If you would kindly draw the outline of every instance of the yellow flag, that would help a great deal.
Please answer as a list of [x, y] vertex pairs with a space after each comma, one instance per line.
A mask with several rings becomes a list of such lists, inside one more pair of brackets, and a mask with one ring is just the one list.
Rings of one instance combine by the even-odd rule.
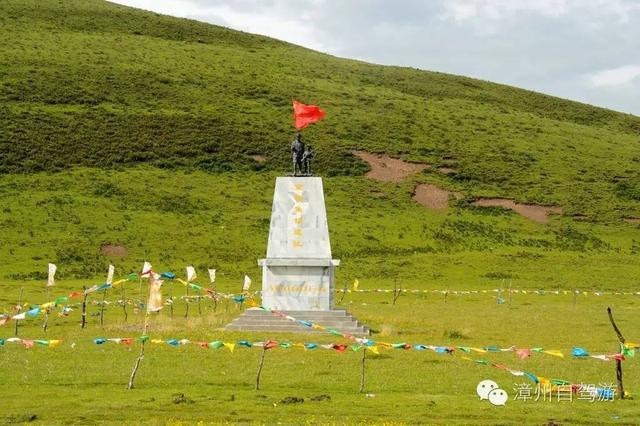
[[355, 279], [353, 283], [353, 290], [356, 291], [358, 290], [359, 284], [359, 280], [357, 279]]
[[61, 344], [61, 340], [50, 340], [49, 343], [49, 347], [51, 348], [59, 346]]
[[558, 357], [564, 357], [563, 353], [561, 351], [557, 350], [544, 350], [543, 353]]
[[469, 347], [470, 350], [481, 353], [485, 353], [488, 351], [484, 350], [485, 349], [471, 347], [470, 349]]
[[377, 346], [365, 346], [365, 350], [366, 349], [376, 354], [379, 354], [379, 351]]
[[235, 347], [235, 344], [233, 343], [223, 343], [224, 346], [230, 350], [230, 352], [233, 352]]

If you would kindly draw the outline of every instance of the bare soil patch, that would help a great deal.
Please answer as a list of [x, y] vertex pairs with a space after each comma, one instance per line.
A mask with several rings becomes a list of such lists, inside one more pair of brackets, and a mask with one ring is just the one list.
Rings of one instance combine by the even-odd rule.
[[459, 199], [463, 197], [463, 193], [449, 191], [432, 184], [420, 184], [414, 189], [413, 199], [422, 205], [430, 209], [444, 209], [448, 207], [450, 198]]
[[126, 256], [128, 252], [126, 247], [122, 245], [110, 244], [102, 244], [101, 247], [101, 253], [108, 256], [118, 257], [122, 257]]
[[472, 203], [474, 205], [484, 207], [490, 206], [497, 207], [501, 207], [512, 210], [521, 215], [531, 220], [541, 223], [548, 223], [550, 214], [562, 214], [562, 208], [554, 206], [547, 206], [532, 204], [525, 204], [515, 203], [513, 200], [497, 198], [492, 198], [490, 199], [480, 199]]
[[263, 164], [267, 161], [266, 156], [255, 154], [257, 155], [249, 155], [250, 159], [251, 158], [258, 163]]
[[441, 167], [437, 169], [440, 173], [447, 174], [454, 174], [458, 172], [458, 170], [454, 168], [448, 167]]
[[633, 223], [635, 224], [640, 223], [640, 218], [636, 217], [626, 217], [622, 219], [628, 223]]
[[353, 154], [368, 162], [372, 169], [365, 176], [376, 180], [388, 182], [400, 182], [410, 175], [418, 172], [430, 167], [429, 165], [425, 164], [407, 162], [396, 158], [392, 158], [385, 154], [375, 154], [363, 151], [354, 151]]

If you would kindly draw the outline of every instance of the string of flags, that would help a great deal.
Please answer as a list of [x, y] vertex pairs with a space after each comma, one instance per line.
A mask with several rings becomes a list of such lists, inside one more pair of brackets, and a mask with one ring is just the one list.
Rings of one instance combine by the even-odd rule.
[[[227, 348], [232, 354], [236, 348], [259, 348], [266, 350], [277, 348], [281, 349], [300, 348], [305, 351], [319, 349], [325, 349], [340, 353], [349, 351], [357, 352], [361, 350], [369, 351], [379, 355], [379, 348], [407, 350], [413, 348], [417, 350], [431, 350], [436, 353], [447, 354], [453, 353], [446, 347], [438, 347], [432, 346], [399, 344], [381, 345], [339, 344], [333, 343], [325, 344], [280, 342], [272, 340], [252, 342], [244, 340], [240, 340], [236, 342], [226, 342], [219, 340], [209, 342], [205, 341], [194, 341], [187, 339], [150, 339], [148, 335], [135, 338], [130, 337], [122, 338], [94, 338], [94, 344], [99, 345], [110, 343], [131, 346], [137, 342], [149, 342], [153, 344], [166, 345], [174, 347], [189, 345], [195, 345], [204, 349], [216, 349]], [[545, 393], [549, 393], [565, 391], [577, 393], [583, 388], [582, 384], [573, 383], [569, 381], [560, 379], [551, 379], [531, 372], [512, 369], [501, 363], [494, 363], [484, 359], [474, 359], [463, 355], [460, 359], [480, 365], [493, 367], [509, 373], [514, 376], [528, 378]], [[13, 337], [5, 340], [0, 338], [0, 348], [6, 343], [21, 344], [28, 349], [38, 346], [53, 348], [60, 346], [62, 340], [50, 340], [28, 339]], [[612, 389], [601, 387], [595, 387], [589, 391], [603, 399], [613, 399], [615, 393]], [[574, 347], [574, 357], [586, 356], [580, 350], [577, 355]], [[633, 349], [639, 349], [639, 345], [635, 345]]]
[[[262, 307], [260, 309], [270, 312], [274, 315], [309, 328], [330, 333], [367, 346], [373, 346], [380, 345], [384, 347], [404, 347], [408, 349], [412, 348], [420, 350], [435, 348], [435, 352], [446, 352], [453, 353], [456, 349], [466, 353], [475, 352], [481, 353], [494, 352], [515, 352], [520, 359], [530, 358], [533, 353], [541, 353], [562, 358], [565, 356], [561, 350], [545, 349], [541, 347], [527, 348], [519, 348], [514, 345], [506, 348], [494, 346], [486, 346], [481, 348], [464, 346], [439, 346], [411, 345], [404, 343], [398, 343], [394, 344], [374, 341], [367, 338], [361, 338], [350, 335], [331, 327], [326, 327], [311, 321], [297, 319], [283, 312]], [[588, 357], [605, 361], [614, 360], [625, 360], [625, 356], [635, 357], [635, 349], [640, 348], [640, 344], [627, 342], [621, 346], [621, 353], [613, 354], [606, 354], [590, 355], [586, 350], [576, 347], [572, 348], [572, 357], [588, 358]]]
[[610, 291], [563, 290], [522, 289], [516, 289], [500, 288], [476, 290], [461, 290], [439, 289], [398, 289], [396, 290], [387, 288], [365, 289], [360, 289], [358, 280], [355, 280], [351, 289], [347, 289], [341, 288], [334, 290], [339, 293], [392, 293], [397, 292], [405, 294], [429, 294], [454, 295], [458, 296], [484, 294], [509, 294], [534, 295], [558, 295], [595, 296], [607, 296], [611, 295], [624, 296], [640, 296], [640, 291], [634, 292]]
[[[209, 342], [205, 341], [192, 340], [184, 338], [180, 339], [173, 338], [167, 339], [152, 339], [148, 336], [108, 338], [99, 337], [92, 340], [97, 345], [112, 343], [130, 346], [136, 343], [149, 342], [153, 344], [164, 345], [175, 347], [189, 345], [194, 345], [206, 349], [215, 349], [226, 348], [232, 353], [236, 347], [253, 348], [263, 348], [267, 349], [278, 348], [282, 349], [299, 348], [306, 350], [321, 349], [333, 350], [340, 353], [344, 353], [348, 350], [357, 351], [364, 349], [379, 355], [381, 350], [404, 350], [429, 351], [442, 354], [452, 354], [456, 351], [464, 352], [463, 359], [468, 359], [467, 355], [473, 352], [485, 354], [495, 352], [516, 352], [519, 358], [524, 359], [530, 357], [532, 352], [543, 353], [563, 358], [564, 354], [557, 350], [545, 350], [541, 348], [528, 349], [502, 348], [489, 346], [481, 348], [461, 346], [444, 346], [417, 344], [377, 342], [365, 339], [358, 343], [349, 344], [337, 343], [291, 342], [287, 341], [279, 342], [277, 340], [257, 341], [240, 340], [235, 342], [226, 342], [219, 340]], [[590, 355], [588, 351], [582, 348], [574, 347], [571, 352], [571, 358], [580, 359], [590, 357], [604, 361], [619, 360], [623, 361], [628, 357], [635, 357], [635, 349], [640, 349], [640, 344], [634, 343], [626, 343], [621, 346], [621, 353], [610, 355]], [[27, 339], [13, 337], [5, 340], [0, 339], [0, 347], [7, 343], [21, 343], [28, 349], [36, 345], [52, 347], [60, 346], [61, 340], [49, 340]]]
[[613, 400], [615, 395], [614, 390], [610, 387], [599, 386], [591, 385], [585, 386], [581, 383], [573, 383], [569, 381], [561, 379], [550, 379], [534, 373], [512, 369], [501, 363], [495, 363], [482, 359], [473, 359], [469, 357], [463, 356], [463, 360], [475, 363], [477, 365], [481, 365], [493, 367], [507, 372], [516, 377], [525, 377], [529, 379], [538, 386], [538, 390], [543, 394], [562, 393], [560, 392], [575, 394], [586, 392], [589, 396], [603, 400]]
[[[251, 279], [245, 274], [241, 294], [218, 293], [214, 287], [216, 272], [215, 268], [208, 270], [212, 288], [205, 288], [194, 281], [197, 277], [194, 266], [186, 267], [187, 277], [186, 281], [176, 277], [173, 272], [164, 272], [160, 274], [153, 272], [150, 262], [144, 262], [141, 273], [131, 273], [127, 277], [113, 282], [115, 269], [113, 265], [109, 265], [106, 283], [94, 285], [82, 291], [73, 291], [66, 296], [61, 296], [52, 301], [38, 305], [26, 303], [22, 305], [13, 306], [13, 310], [16, 314], [5, 313], [0, 315], [0, 326], [4, 325], [13, 320], [23, 320], [36, 317], [41, 313], [48, 313], [54, 308], [59, 308], [58, 316], [67, 316], [73, 311], [73, 307], [81, 304], [69, 304], [70, 299], [83, 298], [93, 293], [108, 290], [128, 282], [134, 282], [144, 278], [149, 278], [149, 297], [147, 305], [147, 312], [158, 312], [165, 306], [173, 303], [173, 298], [169, 298], [163, 304], [161, 288], [165, 281], [176, 282], [184, 285], [186, 289], [190, 289], [199, 293], [205, 290], [206, 295], [187, 295], [179, 297], [187, 303], [204, 298], [208, 298], [213, 300], [228, 299], [241, 304], [254, 296], [249, 293]], [[49, 264], [47, 287], [55, 286], [55, 275], [57, 268], [55, 264]], [[114, 302], [106, 301], [90, 301], [93, 305], [102, 304], [107, 305]], [[133, 304], [134, 301], [119, 299], [118, 304]], [[134, 303], [141, 308], [145, 307], [141, 300]], [[29, 308], [22, 313], [23, 307]]]

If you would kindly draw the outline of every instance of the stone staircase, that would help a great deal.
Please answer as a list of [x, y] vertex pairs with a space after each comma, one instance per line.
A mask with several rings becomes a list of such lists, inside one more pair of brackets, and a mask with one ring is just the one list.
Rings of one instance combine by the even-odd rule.
[[[246, 331], [304, 333], [312, 334], [321, 333], [327, 333], [326, 331], [316, 330], [302, 325], [296, 322], [277, 316], [270, 312], [257, 308], [249, 308], [225, 327], [225, 331]], [[349, 313], [345, 310], [332, 310], [330, 311], [286, 311], [285, 314], [297, 319], [311, 322], [326, 327], [333, 328], [343, 333], [358, 336], [370, 335], [370, 331], [366, 326], [360, 323]]]

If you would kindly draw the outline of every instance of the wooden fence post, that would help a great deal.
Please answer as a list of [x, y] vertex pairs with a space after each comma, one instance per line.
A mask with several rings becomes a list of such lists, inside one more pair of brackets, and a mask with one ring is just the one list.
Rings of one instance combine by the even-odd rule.
[[[620, 400], [625, 398], [624, 390], [622, 376], [622, 363], [620, 359], [616, 359], [616, 368], [617, 388]], [[609, 319], [615, 332], [617, 335], [621, 347], [625, 344], [625, 339], [621, 333], [615, 322], [613, 317], [611, 308], [609, 306], [607, 309]]]

